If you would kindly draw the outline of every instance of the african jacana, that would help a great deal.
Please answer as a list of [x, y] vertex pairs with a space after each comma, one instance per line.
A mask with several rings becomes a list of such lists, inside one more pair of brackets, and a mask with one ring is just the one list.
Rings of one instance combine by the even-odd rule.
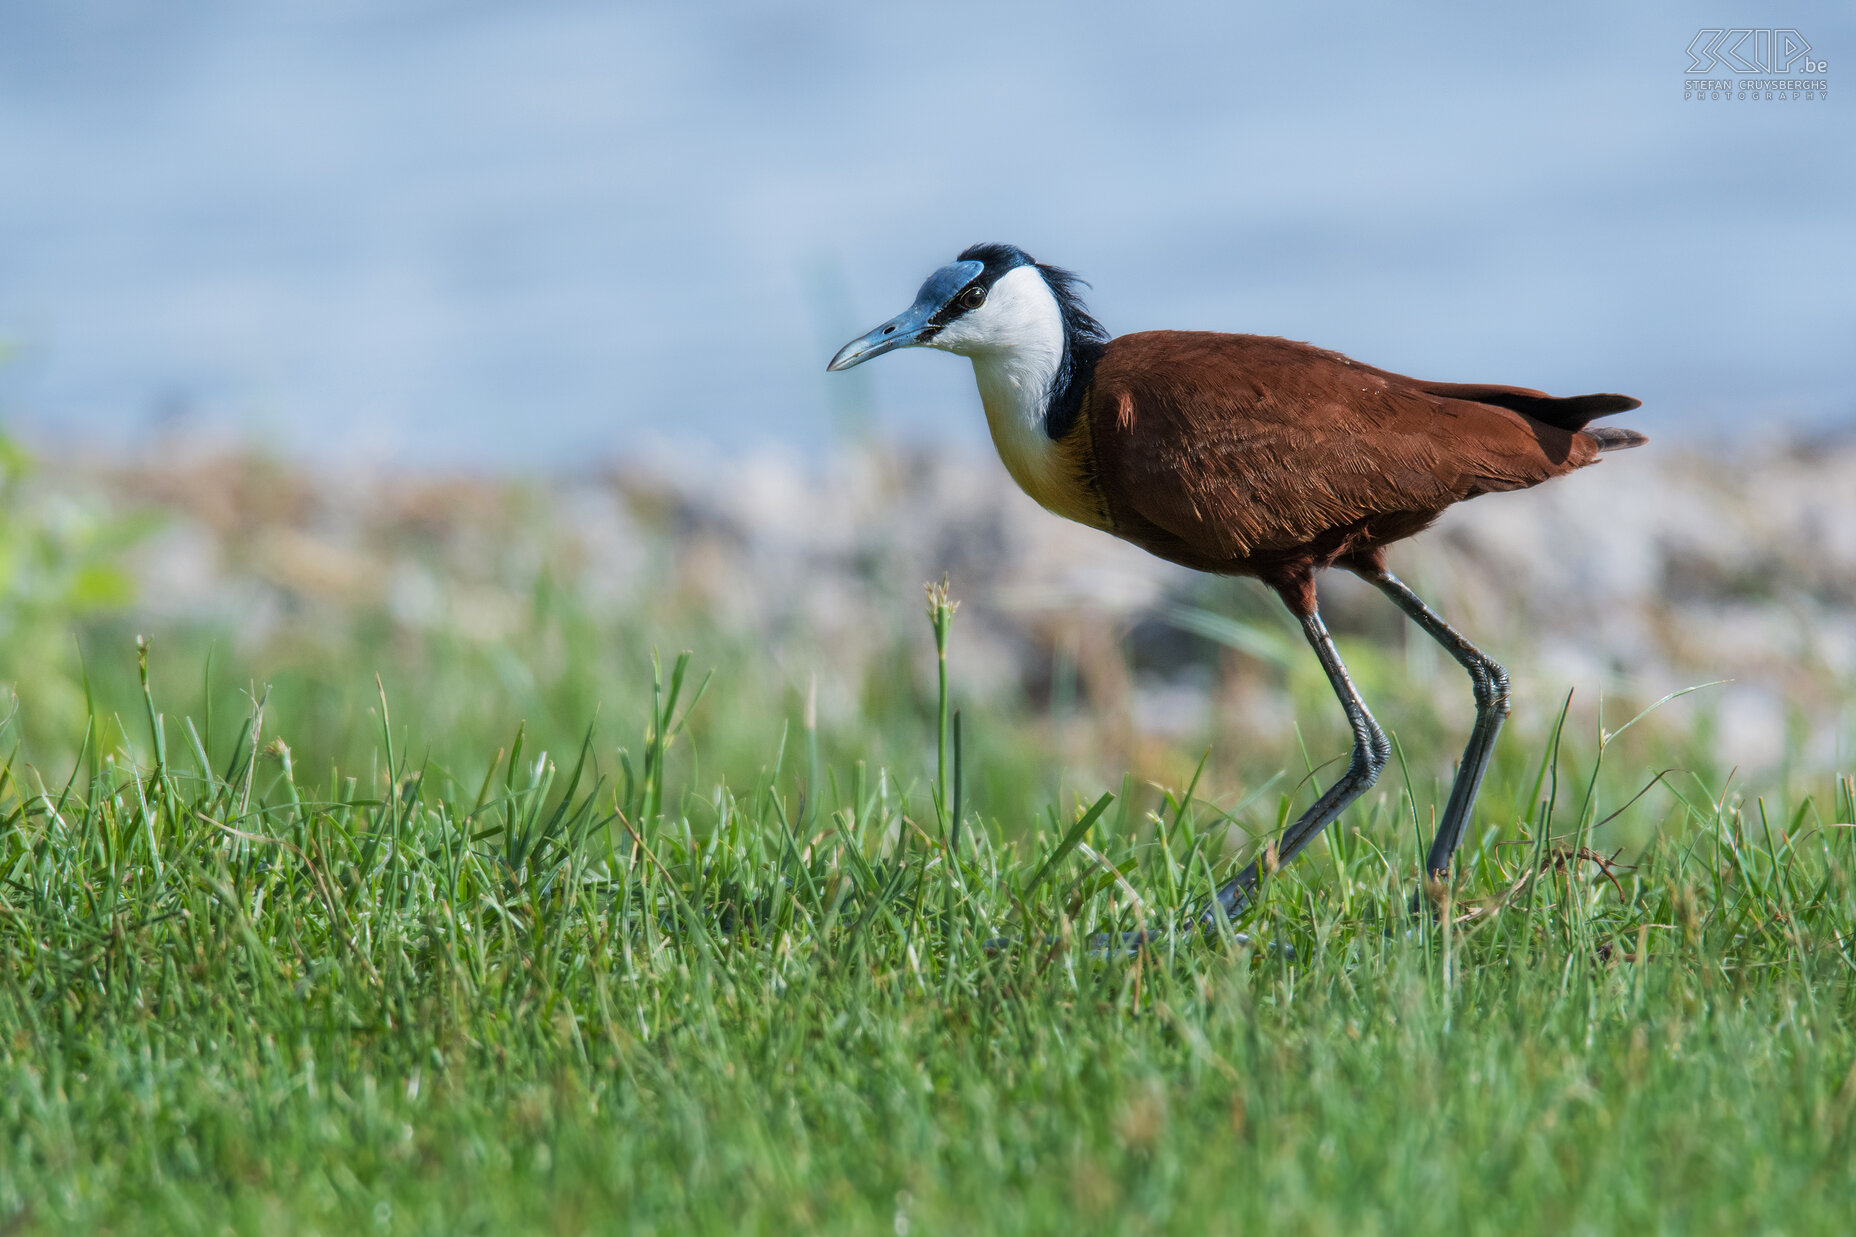
[[[1286, 864], [1375, 781], [1389, 758], [1389, 744], [1350, 679], [1318, 611], [1314, 573], [1338, 565], [1373, 584], [1467, 670], [1475, 687], [1476, 719], [1427, 859], [1427, 872], [1445, 878], [1509, 707], [1509, 676], [1385, 568], [1385, 546], [1427, 528], [1450, 505], [1488, 492], [1526, 488], [1592, 463], [1604, 452], [1641, 445], [1645, 436], [1620, 428], [1586, 429], [1592, 419], [1638, 407], [1639, 400], [1610, 393], [1557, 399], [1522, 387], [1427, 382], [1360, 364], [1340, 354], [1278, 338], [1208, 332], [1152, 331], [1111, 338], [1080, 302], [1077, 277], [1004, 244], [980, 244], [930, 275], [907, 310], [839, 350], [827, 369], [843, 370], [898, 347], [925, 345], [970, 357], [994, 444], [1013, 479], [1045, 509], [1130, 541], [1162, 558], [1209, 572], [1257, 577], [1275, 590], [1298, 619], [1347, 714], [1354, 739], [1349, 769], [1279, 838], [1274, 861]], [[1215, 894], [1227, 916], [1248, 905], [1262, 875], [1261, 857]]]

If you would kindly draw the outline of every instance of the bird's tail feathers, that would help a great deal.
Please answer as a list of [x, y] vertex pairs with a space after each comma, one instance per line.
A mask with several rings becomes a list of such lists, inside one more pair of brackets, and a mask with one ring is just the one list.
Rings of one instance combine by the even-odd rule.
[[1527, 415], [1564, 429], [1583, 430], [1589, 421], [1640, 407], [1641, 401], [1633, 397], [1617, 394], [1601, 393], [1545, 400], [1533, 406], [1516, 408]]
[[1505, 408], [1557, 428], [1572, 431], [1580, 431], [1592, 420], [1639, 407], [1641, 401], [1626, 395], [1603, 393], [1557, 398], [1532, 389], [1474, 384], [1429, 383], [1424, 388], [1428, 393], [1448, 398], [1467, 400]]
[[1613, 451], [1633, 448], [1645, 444], [1648, 440], [1646, 435], [1632, 430], [1614, 427], [1596, 427], [1579, 431], [1597, 441], [1599, 454]]

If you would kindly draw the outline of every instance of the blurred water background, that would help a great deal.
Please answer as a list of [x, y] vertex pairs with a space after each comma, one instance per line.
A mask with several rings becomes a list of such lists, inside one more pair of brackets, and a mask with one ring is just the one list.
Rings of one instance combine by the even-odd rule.
[[[1419, 376], [1639, 394], [1642, 427], [1658, 435], [1847, 427], [1856, 415], [1856, 159], [1847, 103], [1684, 103], [1685, 53], [1703, 19], [1679, 5], [1482, 6], [961, 4], [924, 6], [301, 1], [3, 0], [0, 25], [0, 334], [17, 353], [0, 375], [0, 406], [36, 438], [118, 449], [176, 430], [236, 436], [284, 453], [412, 466], [544, 469], [651, 447], [728, 452], [773, 445], [815, 455], [848, 425], [924, 442], [977, 443], [982, 433], [964, 365], [917, 353], [828, 381], [821, 366], [838, 343], [903, 306], [926, 271], [975, 239], [1009, 239], [1094, 281], [1093, 306], [1114, 332], [1172, 326], [1286, 334]], [[1856, 19], [1847, 5], [1801, 4], [1717, 18], [1798, 28], [1837, 79]]]

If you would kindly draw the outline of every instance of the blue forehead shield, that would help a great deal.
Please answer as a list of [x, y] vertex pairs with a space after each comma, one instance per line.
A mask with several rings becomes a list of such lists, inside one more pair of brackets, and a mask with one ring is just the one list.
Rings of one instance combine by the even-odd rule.
[[980, 261], [966, 260], [943, 266], [930, 275], [921, 287], [913, 304], [905, 311], [840, 349], [828, 365], [828, 371], [844, 370], [888, 351], [920, 342], [931, 331], [934, 318], [974, 279], [986, 269]]

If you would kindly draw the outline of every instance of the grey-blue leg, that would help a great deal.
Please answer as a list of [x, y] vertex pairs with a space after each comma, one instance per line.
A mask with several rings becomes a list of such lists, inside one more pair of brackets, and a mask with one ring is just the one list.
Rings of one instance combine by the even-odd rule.
[[[1379, 589], [1466, 669], [1475, 688], [1476, 720], [1426, 862], [1426, 872], [1436, 879], [1446, 876], [1484, 778], [1500, 729], [1510, 710], [1510, 681], [1506, 670], [1453, 629], [1403, 582], [1387, 572], [1356, 568], [1361, 577]], [[1414, 909], [1421, 904], [1421, 892], [1413, 898]]]
[[[1285, 866], [1356, 799], [1372, 786], [1390, 758], [1390, 745], [1356, 689], [1317, 610], [1301, 619], [1306, 637], [1319, 658], [1335, 692], [1346, 711], [1354, 740], [1349, 768], [1307, 811], [1284, 831], [1275, 848], [1274, 867]], [[1228, 918], [1238, 916], [1249, 906], [1264, 875], [1261, 856], [1215, 893], [1216, 902]], [[1216, 926], [1216, 908], [1208, 908], [1201, 918], [1202, 927]]]

